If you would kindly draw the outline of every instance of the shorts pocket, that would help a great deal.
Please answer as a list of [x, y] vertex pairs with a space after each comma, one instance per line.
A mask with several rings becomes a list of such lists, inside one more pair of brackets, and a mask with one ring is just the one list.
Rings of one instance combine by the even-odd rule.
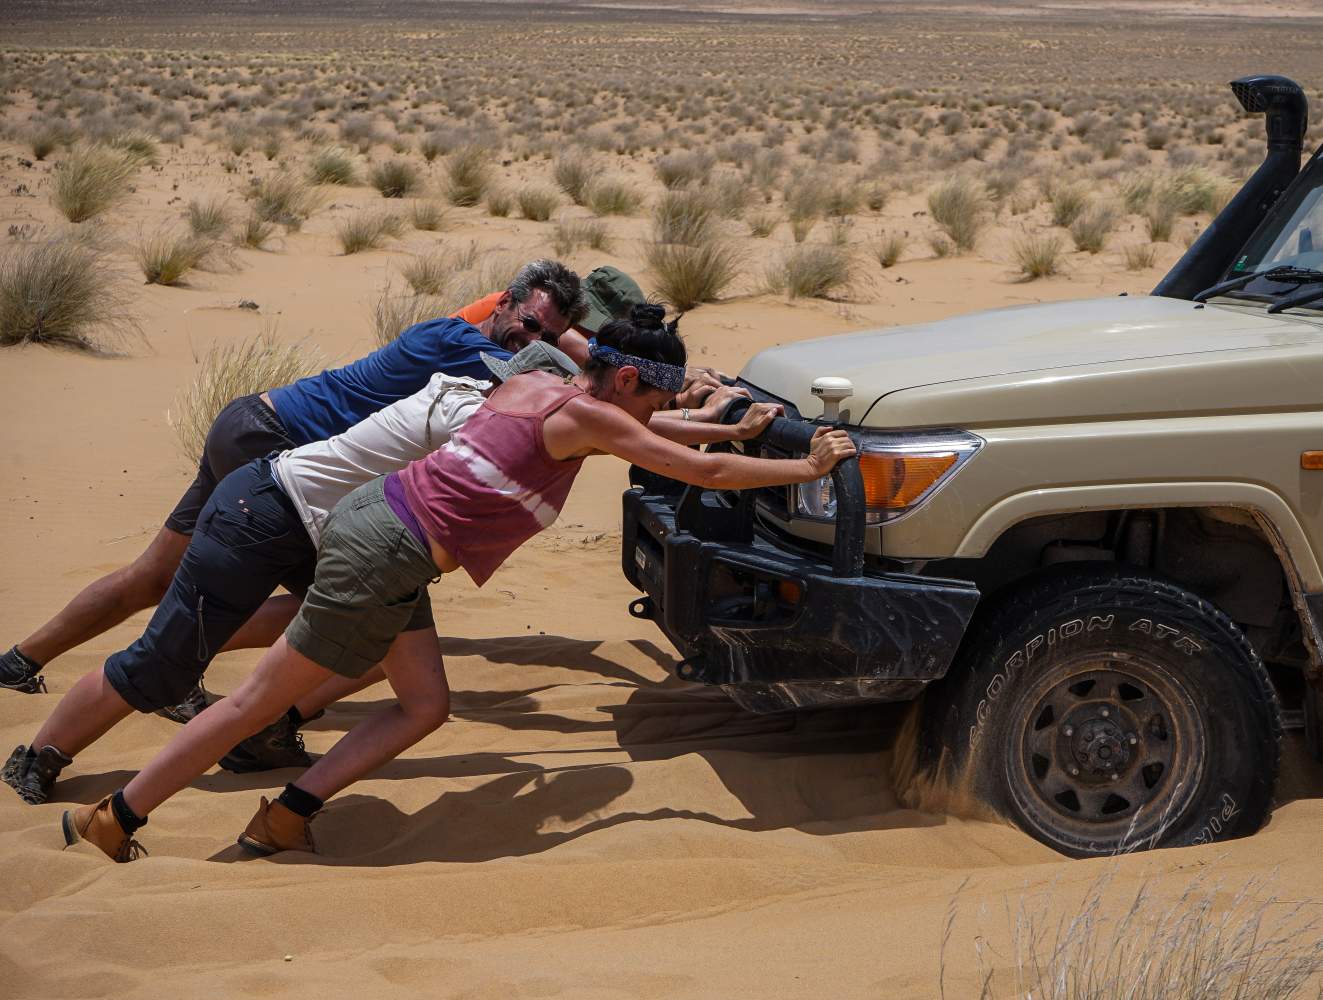
[[220, 544], [233, 549], [249, 548], [283, 541], [289, 537], [293, 529], [288, 519], [275, 516], [259, 509], [244, 515], [237, 515], [227, 510], [214, 509], [199, 524], [198, 529]]

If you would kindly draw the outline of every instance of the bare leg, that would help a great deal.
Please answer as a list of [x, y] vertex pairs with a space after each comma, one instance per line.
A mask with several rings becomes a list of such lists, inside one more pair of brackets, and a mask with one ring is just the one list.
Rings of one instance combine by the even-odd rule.
[[297, 652], [281, 637], [262, 657], [251, 675], [228, 697], [211, 706], [184, 726], [167, 745], [124, 789], [125, 801], [136, 814], [143, 817], [208, 769], [236, 744], [275, 720], [300, 698], [326, 680], [330, 672]]
[[383, 663], [386, 675], [399, 700], [395, 705], [382, 709], [356, 726], [296, 781], [298, 787], [324, 800], [393, 758], [444, 723], [449, 713], [449, 693], [442, 659], [435, 633], [430, 628], [403, 633], [396, 639]]
[[253, 648], [268, 648], [276, 642], [296, 615], [301, 604], [301, 599], [287, 593], [268, 598], [258, 610], [222, 647], [221, 652]]
[[372, 668], [360, 678], [348, 678], [338, 675], [334, 675], [315, 690], [298, 701], [294, 706], [303, 718], [307, 719], [334, 703], [387, 678], [381, 663]]
[[61, 700], [38, 732], [31, 745], [36, 748], [53, 746], [70, 757], [75, 756], [102, 736], [134, 711], [106, 680], [103, 669], [99, 668], [82, 677]]
[[42, 665], [117, 625], [134, 613], [157, 604], [166, 591], [189, 543], [189, 536], [163, 527], [142, 554], [130, 564], [98, 579], [85, 587], [53, 618], [31, 635], [18, 644], [21, 652]]

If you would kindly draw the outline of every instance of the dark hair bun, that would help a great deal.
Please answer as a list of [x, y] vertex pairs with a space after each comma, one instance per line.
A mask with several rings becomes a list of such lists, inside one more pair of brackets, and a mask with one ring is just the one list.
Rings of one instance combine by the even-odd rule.
[[632, 306], [629, 317], [631, 323], [641, 329], [659, 329], [664, 326], [665, 308], [660, 305], [649, 303], [640, 303]]
[[[646, 303], [632, 306], [629, 318], [610, 321], [598, 331], [595, 339], [599, 345], [613, 348], [623, 353], [682, 367], [686, 361], [685, 347], [678, 334], [678, 320], [665, 323], [665, 306]], [[585, 371], [594, 372], [600, 363], [591, 359], [585, 367]]]

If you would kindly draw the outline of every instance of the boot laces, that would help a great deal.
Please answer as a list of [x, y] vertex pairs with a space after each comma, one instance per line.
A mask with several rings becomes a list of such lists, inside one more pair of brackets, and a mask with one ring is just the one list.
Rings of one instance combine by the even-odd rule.
[[116, 858], [117, 861], [130, 862], [137, 860], [143, 857], [149, 856], [149, 852], [142, 844], [132, 837], [126, 837], [125, 843], [121, 847]]

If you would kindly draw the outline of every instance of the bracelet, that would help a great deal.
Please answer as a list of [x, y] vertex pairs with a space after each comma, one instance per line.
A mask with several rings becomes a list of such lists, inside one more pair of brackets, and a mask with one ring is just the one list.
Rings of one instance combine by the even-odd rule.
[[682, 416], [683, 421], [689, 421], [691, 420], [689, 408], [681, 408]]

